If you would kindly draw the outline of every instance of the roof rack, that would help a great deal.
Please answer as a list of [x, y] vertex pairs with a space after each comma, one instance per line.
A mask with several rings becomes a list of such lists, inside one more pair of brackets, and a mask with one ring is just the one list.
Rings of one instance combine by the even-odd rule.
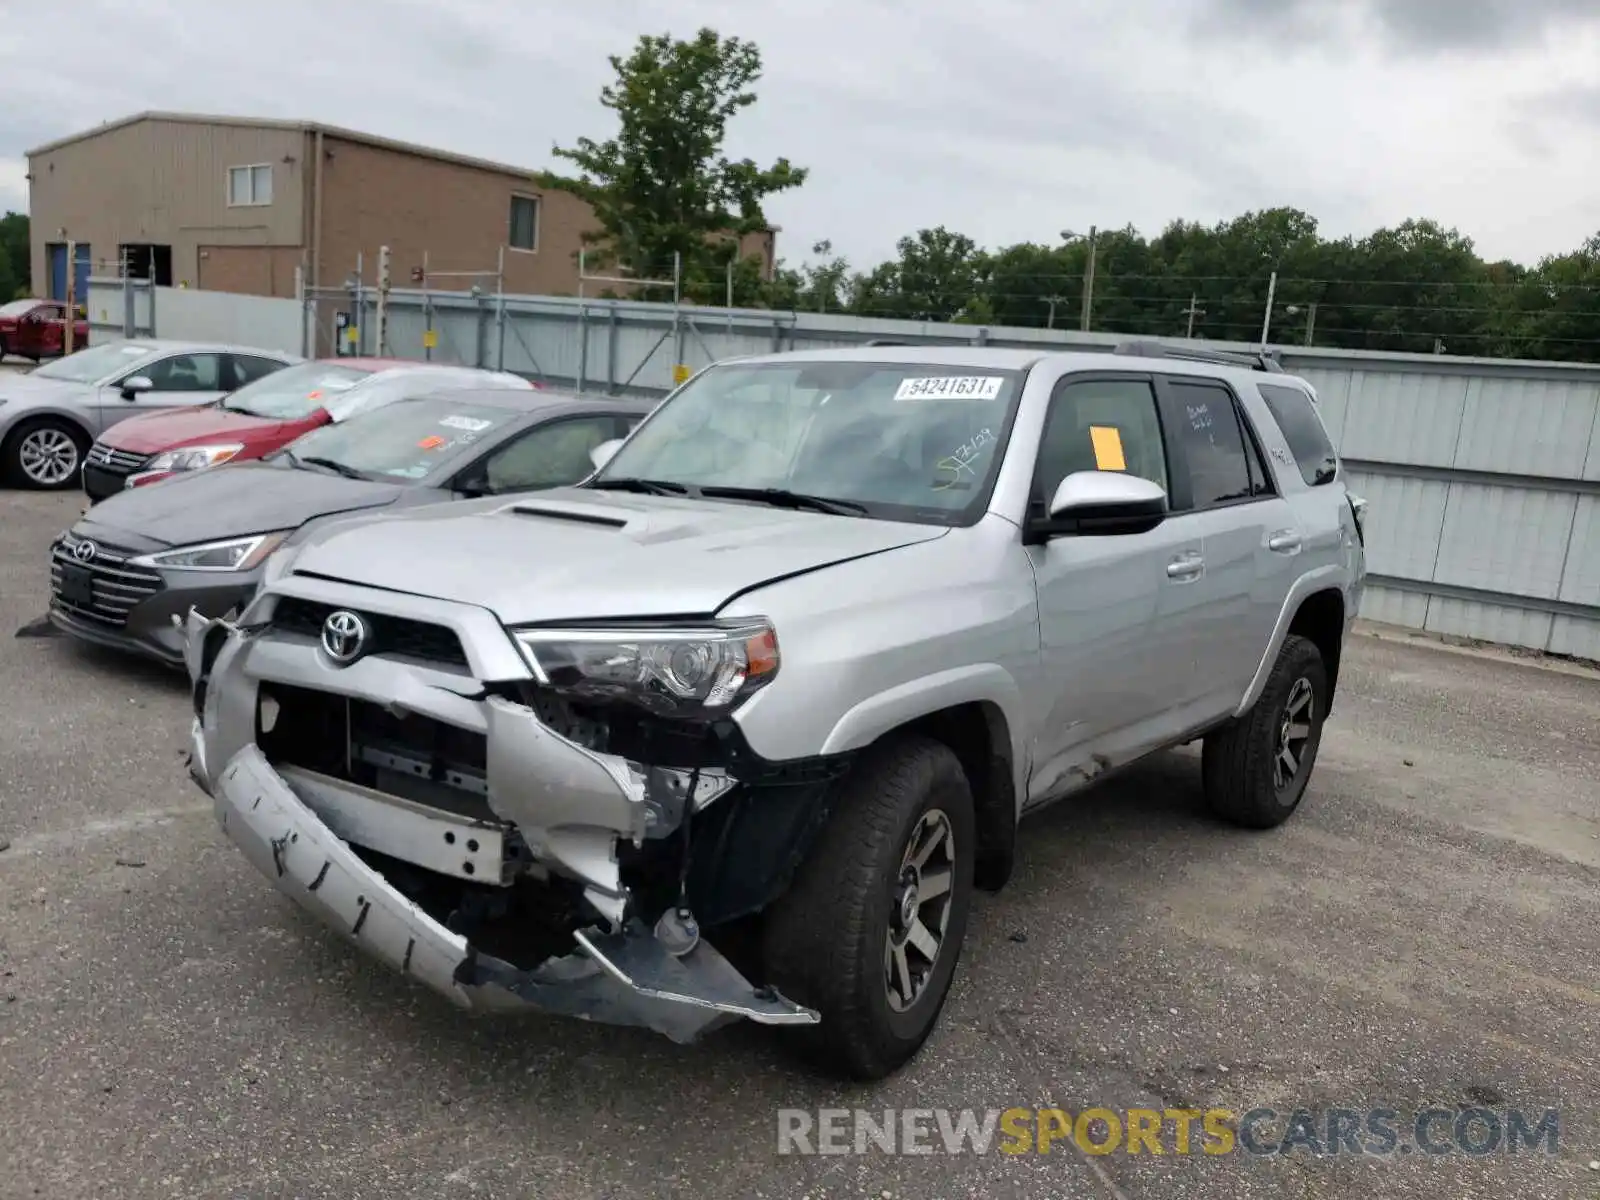
[[1272, 351], [1234, 352], [1193, 348], [1152, 341], [1133, 341], [1118, 344], [1113, 350], [1114, 354], [1132, 356], [1176, 359], [1242, 367], [1272, 373], [1284, 373], [1285, 369]]

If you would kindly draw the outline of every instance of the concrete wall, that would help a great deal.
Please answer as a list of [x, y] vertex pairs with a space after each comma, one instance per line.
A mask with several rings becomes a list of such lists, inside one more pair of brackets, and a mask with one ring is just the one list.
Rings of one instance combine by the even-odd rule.
[[[1399, 625], [1600, 660], [1600, 367], [1285, 347], [1281, 359], [1317, 387], [1329, 428], [1349, 469], [1351, 487], [1369, 498], [1368, 564], [1373, 576], [1364, 615]], [[482, 297], [401, 290], [389, 296], [387, 351], [398, 356], [489, 366], [595, 391], [661, 394], [672, 388], [675, 364], [692, 369], [737, 355], [860, 344], [871, 339], [988, 344], [1107, 352], [1124, 339], [1118, 335], [917, 323], [835, 316], [523, 296]], [[156, 322], [162, 337], [216, 336], [299, 351], [299, 345], [274, 340], [299, 327], [300, 306], [279, 300], [272, 311], [236, 305], [237, 298], [190, 295], [174, 307], [159, 295]], [[377, 352], [370, 296], [360, 325], [364, 351]], [[1195, 342], [1224, 349], [1246, 349], [1236, 344]]]
[[[114, 273], [122, 243], [150, 243], [171, 245], [173, 280], [197, 287], [204, 281], [224, 286], [265, 277], [279, 296], [292, 297], [292, 270], [286, 285], [272, 268], [242, 263], [259, 257], [276, 264], [285, 247], [296, 261], [301, 248], [306, 186], [305, 135], [300, 131], [239, 125], [145, 120], [108, 129], [105, 133], [44, 151], [29, 158], [32, 272], [43, 293], [49, 277], [45, 245], [66, 240], [89, 244], [96, 274]], [[228, 203], [228, 167], [267, 164], [272, 170], [272, 202], [266, 205], [232, 206]], [[208, 273], [203, 251], [216, 255], [221, 248], [226, 262]]]
[[132, 336], [227, 342], [296, 354], [302, 354], [304, 311], [298, 302], [281, 298], [210, 292], [193, 289], [149, 287], [141, 283], [125, 287], [121, 279], [91, 278], [87, 306], [91, 345]]

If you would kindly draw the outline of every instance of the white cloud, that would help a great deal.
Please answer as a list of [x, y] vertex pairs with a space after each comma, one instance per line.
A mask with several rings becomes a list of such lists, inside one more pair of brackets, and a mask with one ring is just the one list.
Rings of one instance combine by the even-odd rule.
[[75, 0], [73, 86], [61, 88], [56, 62], [15, 41], [0, 49], [0, 208], [26, 202], [20, 154], [31, 145], [146, 108], [315, 119], [533, 167], [551, 165], [550, 146], [610, 132], [596, 94], [610, 76], [606, 55], [626, 52], [641, 32], [689, 35], [703, 23], [759, 42], [767, 64], [758, 105], [735, 120], [729, 149], [766, 161], [782, 155], [813, 170], [809, 183], [769, 205], [785, 255], [797, 259], [822, 237], [862, 266], [890, 254], [897, 236], [940, 223], [989, 245], [1055, 238], [1060, 229], [1133, 224], [1149, 235], [1174, 218], [1214, 221], [1281, 203], [1313, 212], [1328, 235], [1358, 234], [1412, 216], [1431, 216], [1474, 237], [1482, 254], [1528, 261], [1573, 248], [1600, 227], [1600, 157], [1584, 150], [1600, 132], [1600, 114], [1582, 100], [1600, 53], [1600, 7], [1587, 0], [1338, 0], [995, 0], [980, 6], [949, 0], [815, 0], [804, 6], [680, 0], [669, 6], [629, 0], [530, 9], [506, 0], [349, 0], [338, 6], [306, 0], [231, 6], [195, 0]]

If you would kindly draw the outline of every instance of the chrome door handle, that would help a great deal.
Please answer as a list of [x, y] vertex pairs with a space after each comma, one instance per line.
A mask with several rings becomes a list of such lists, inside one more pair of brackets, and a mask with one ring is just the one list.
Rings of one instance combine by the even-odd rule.
[[1182, 580], [1198, 577], [1204, 570], [1204, 559], [1198, 556], [1193, 556], [1174, 560], [1167, 565], [1166, 572], [1169, 578]]
[[1280, 531], [1269, 536], [1267, 540], [1267, 546], [1269, 550], [1279, 553], [1293, 553], [1299, 551], [1302, 545], [1302, 539], [1299, 533], [1292, 531]]

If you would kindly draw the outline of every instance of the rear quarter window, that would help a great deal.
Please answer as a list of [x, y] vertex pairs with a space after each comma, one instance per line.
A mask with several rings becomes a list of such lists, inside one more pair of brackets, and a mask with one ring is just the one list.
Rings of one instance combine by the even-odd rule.
[[1331, 482], [1337, 477], [1338, 459], [1330, 439], [1311, 398], [1299, 388], [1276, 384], [1258, 384], [1258, 388], [1268, 408], [1287, 441], [1304, 481], [1309, 485], [1316, 486]]

